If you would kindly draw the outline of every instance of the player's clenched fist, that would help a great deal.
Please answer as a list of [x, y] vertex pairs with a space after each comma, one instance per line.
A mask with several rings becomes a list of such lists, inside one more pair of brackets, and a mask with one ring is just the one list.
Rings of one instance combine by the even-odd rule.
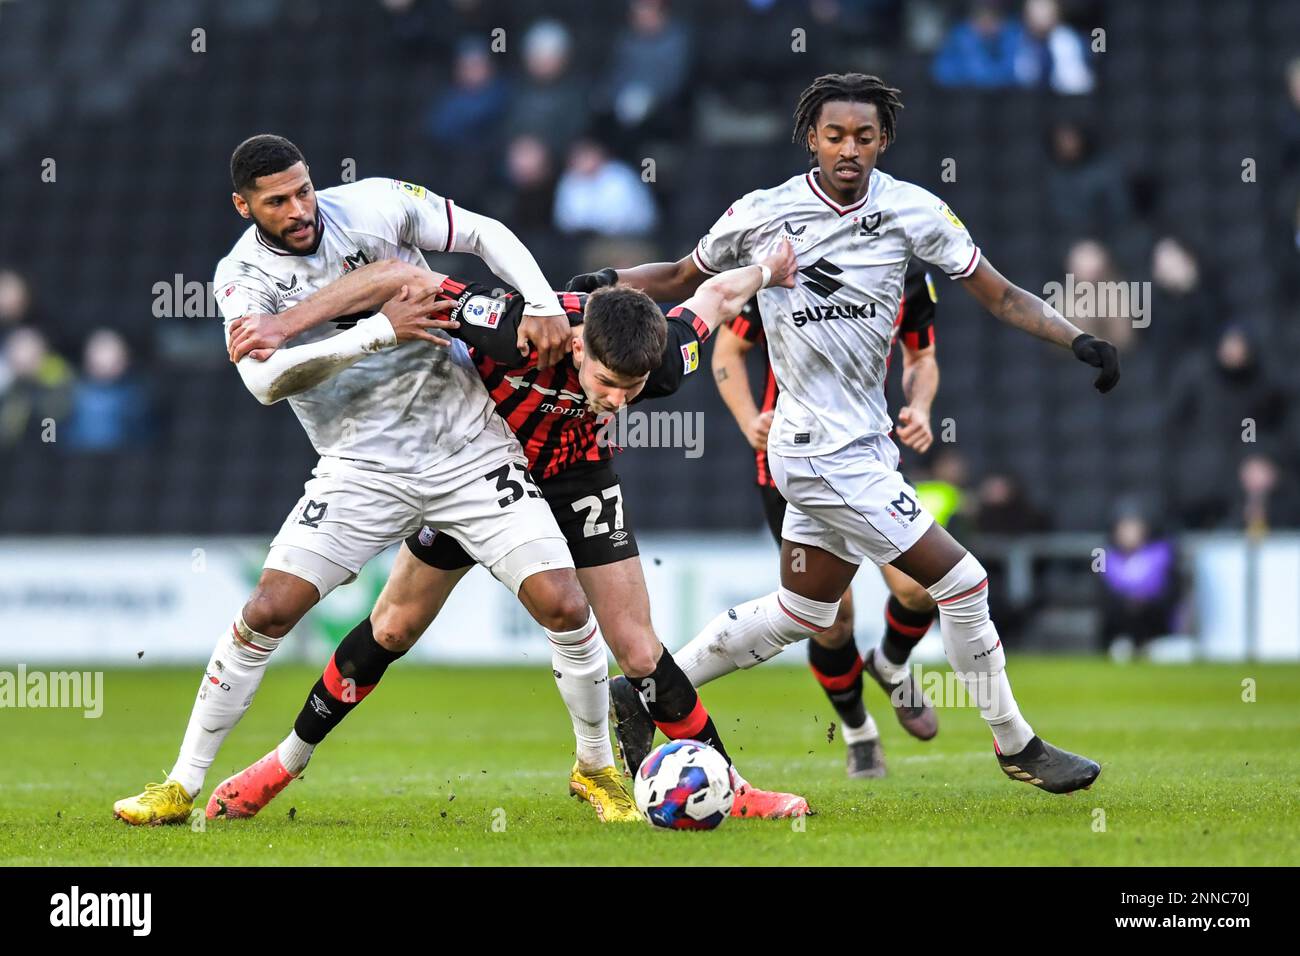
[[599, 288], [615, 285], [619, 279], [615, 269], [607, 267], [596, 272], [580, 274], [571, 278], [566, 285], [566, 291], [584, 293], [590, 293]]
[[440, 289], [436, 286], [414, 291], [409, 286], [403, 285], [399, 293], [383, 305], [381, 311], [391, 324], [398, 342], [422, 340], [445, 346], [452, 344], [448, 338], [433, 334], [432, 329], [456, 329], [460, 327], [459, 321], [436, 317], [451, 311], [457, 302], [448, 299], [438, 300]]
[[1079, 360], [1102, 370], [1093, 383], [1098, 392], [1106, 393], [1115, 387], [1120, 377], [1118, 353], [1114, 345], [1106, 340], [1098, 339], [1086, 332], [1076, 337], [1071, 344], [1072, 351]]
[[795, 277], [798, 267], [798, 263], [792, 246], [788, 240], [782, 239], [775, 253], [762, 261], [761, 265], [765, 266], [771, 270], [771, 279], [766, 284], [770, 287], [794, 288], [795, 283]]
[[766, 449], [771, 425], [774, 414], [774, 410], [768, 410], [757, 415], [745, 426], [744, 431], [745, 436], [752, 448], [757, 451], [765, 451]]
[[925, 453], [933, 443], [933, 436], [930, 425], [929, 415], [911, 406], [904, 406], [899, 412], [896, 433], [898, 438], [903, 444], [919, 453]]

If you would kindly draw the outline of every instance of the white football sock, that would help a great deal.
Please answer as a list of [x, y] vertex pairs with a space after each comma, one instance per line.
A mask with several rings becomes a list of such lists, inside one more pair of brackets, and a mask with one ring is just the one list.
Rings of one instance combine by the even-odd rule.
[[575, 735], [577, 761], [581, 770], [595, 770], [614, 765], [608, 725], [609, 701], [609, 679], [607, 649], [593, 615], [589, 612], [588, 622], [574, 631], [560, 632], [544, 629], [552, 648], [553, 673], [561, 696], [569, 711]]
[[291, 774], [296, 777], [305, 769], [314, 750], [316, 745], [308, 743], [300, 738], [295, 731], [291, 732], [277, 748], [277, 755], [283, 767]]
[[826, 629], [834, 622], [840, 602], [815, 602], [783, 587], [768, 595], [736, 606], [719, 615], [684, 647], [674, 653], [674, 658], [696, 688], [736, 670], [752, 667], [781, 653], [788, 645]]
[[207, 773], [223, 741], [247, 710], [264, 675], [267, 661], [282, 639], [268, 637], [251, 630], [244, 622], [241, 614], [219, 641], [210, 659], [190, 717], [177, 760], [167, 779], [177, 781], [192, 798], [201, 790]]
[[859, 727], [855, 728], [851, 727], [846, 724], [842, 725], [840, 733], [846, 745], [874, 740], [879, 738], [879, 730], [871, 714], [867, 713], [865, 723]]
[[899, 684], [908, 674], [910, 665], [906, 662], [897, 664], [889, 660], [883, 653], [881, 646], [877, 645], [871, 652], [873, 656], [873, 664], [877, 671], [886, 681], [892, 685]]
[[927, 589], [938, 605], [941, 631], [948, 660], [967, 690], [972, 694], [992, 732], [1000, 752], [1009, 755], [1021, 751], [1035, 734], [1020, 712], [1005, 672], [1005, 653], [994, 625], [989, 616], [987, 594], [987, 573], [976, 558], [968, 552], [941, 580]]

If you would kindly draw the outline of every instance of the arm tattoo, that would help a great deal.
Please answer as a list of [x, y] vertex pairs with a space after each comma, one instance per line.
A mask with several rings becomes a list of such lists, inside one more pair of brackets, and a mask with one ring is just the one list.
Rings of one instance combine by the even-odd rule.
[[1014, 285], [1009, 285], [1002, 298], [996, 314], [1004, 322], [1040, 338], [1068, 348], [1073, 340], [1081, 331], [1038, 297]]
[[728, 376], [728, 370], [724, 367], [715, 370], [714, 377], [717, 382], [721, 382], [727, 380]]

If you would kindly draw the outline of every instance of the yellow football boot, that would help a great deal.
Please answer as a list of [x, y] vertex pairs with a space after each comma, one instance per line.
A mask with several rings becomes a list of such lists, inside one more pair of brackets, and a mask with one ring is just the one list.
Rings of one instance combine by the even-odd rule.
[[583, 772], [575, 762], [569, 782], [569, 792], [576, 798], [590, 802], [601, 822], [612, 823], [622, 823], [642, 821], [643, 817], [624, 785], [621, 776], [612, 765], [596, 771]]
[[183, 823], [187, 821], [193, 807], [193, 799], [177, 782], [169, 780], [161, 784], [149, 783], [141, 794], [119, 800], [114, 805], [114, 816], [132, 825], [154, 825]]

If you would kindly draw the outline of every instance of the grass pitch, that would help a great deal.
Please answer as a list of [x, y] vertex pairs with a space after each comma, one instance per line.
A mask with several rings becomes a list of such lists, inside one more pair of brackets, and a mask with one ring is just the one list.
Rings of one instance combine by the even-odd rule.
[[[565, 795], [573, 748], [569, 724], [546, 667], [495, 669], [394, 666], [378, 689], [318, 751], [306, 773], [257, 819], [135, 830], [111, 818], [111, 802], [161, 778], [175, 755], [197, 684], [199, 670], [122, 669], [106, 672], [103, 717], [85, 720], [79, 711], [0, 709], [0, 862], [9, 865], [329, 865], [333, 864], [808, 865], [1229, 865], [1300, 864], [1300, 667], [1262, 664], [1115, 665], [1099, 660], [1012, 658], [1011, 673], [1022, 709], [1046, 739], [1101, 760], [1104, 772], [1091, 791], [1058, 797], [1007, 780], [997, 768], [988, 734], [974, 709], [940, 709], [940, 735], [928, 743], [913, 741], [896, 725], [883, 694], [869, 684], [867, 702], [882, 727], [890, 775], [884, 781], [847, 781], [841, 741], [826, 739], [833, 713], [805, 669], [767, 666], [727, 678], [707, 687], [704, 697], [741, 769], [758, 785], [800, 790], [819, 813], [802, 827], [787, 821], [730, 820], [712, 833], [664, 833], [642, 826], [601, 825], [589, 807]], [[270, 750], [286, 733], [318, 671], [297, 666], [272, 667], [253, 707], [226, 743], [208, 779], [208, 788]], [[1243, 700], [1247, 678], [1254, 681], [1254, 702]]]

